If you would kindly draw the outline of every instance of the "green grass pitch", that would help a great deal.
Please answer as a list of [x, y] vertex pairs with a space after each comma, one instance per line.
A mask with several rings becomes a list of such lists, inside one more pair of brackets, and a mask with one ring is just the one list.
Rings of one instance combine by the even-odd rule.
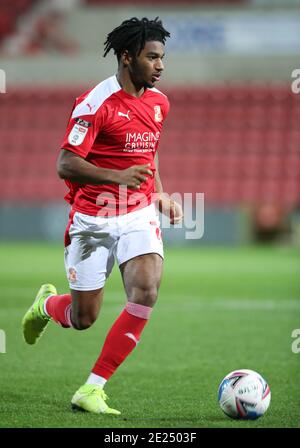
[[[113, 417], [71, 413], [70, 399], [77, 388], [85, 381], [102, 346], [106, 333], [124, 305], [125, 297], [117, 267], [107, 283], [103, 307], [97, 322], [88, 330], [81, 332], [70, 329], [63, 329], [52, 323], [36, 346], [28, 346], [23, 342], [20, 323], [23, 315], [31, 303], [40, 285], [46, 282], [53, 282], [61, 293], [68, 291], [63, 264], [63, 248], [57, 245], [16, 243], [0, 245], [0, 283], [1, 291], [0, 314], [0, 328], [6, 332], [6, 353], [0, 353], [0, 427], [92, 427], [119, 428], [260, 427], [300, 427], [300, 355], [292, 352], [292, 330], [300, 327], [300, 256], [298, 250], [290, 248], [216, 248], [166, 249], [166, 259], [159, 300], [138, 346], [107, 384], [106, 391], [110, 398], [109, 404], [122, 411], [121, 417]], [[256, 421], [234, 421], [224, 415], [217, 404], [218, 384], [229, 371], [241, 368], [255, 369], [266, 378], [271, 388], [272, 396], [270, 408], [264, 416]]]

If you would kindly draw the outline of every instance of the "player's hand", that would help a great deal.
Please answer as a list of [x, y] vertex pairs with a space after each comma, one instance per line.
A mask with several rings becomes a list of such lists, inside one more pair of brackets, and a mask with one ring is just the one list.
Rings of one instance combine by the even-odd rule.
[[161, 194], [158, 201], [159, 207], [160, 212], [169, 217], [170, 221], [172, 225], [179, 223], [183, 218], [183, 211], [181, 205], [172, 199], [165, 195]]
[[137, 165], [131, 166], [131, 167], [124, 170], [119, 171], [118, 176], [118, 183], [121, 185], [126, 185], [130, 188], [140, 188], [141, 183], [147, 181], [147, 179], [146, 174], [152, 176], [153, 176], [153, 173], [150, 168], [151, 164], [149, 163], [150, 164], [141, 165]]

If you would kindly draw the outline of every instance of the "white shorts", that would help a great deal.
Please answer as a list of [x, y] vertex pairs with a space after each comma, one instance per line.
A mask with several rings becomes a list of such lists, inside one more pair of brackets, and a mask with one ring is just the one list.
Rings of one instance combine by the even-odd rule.
[[72, 223], [69, 228], [68, 233], [71, 242], [65, 249], [65, 265], [70, 288], [76, 290], [88, 291], [102, 288], [113, 267], [115, 259], [119, 265], [137, 256], [149, 253], [158, 253], [163, 259], [163, 246], [160, 227], [159, 217], [154, 204], [152, 204], [139, 210], [127, 214], [110, 217], [90, 216], [75, 211]]

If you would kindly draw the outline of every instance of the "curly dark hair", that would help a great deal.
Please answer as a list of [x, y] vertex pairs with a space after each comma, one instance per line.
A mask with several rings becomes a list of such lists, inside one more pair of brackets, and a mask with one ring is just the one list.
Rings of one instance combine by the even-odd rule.
[[119, 61], [123, 51], [127, 50], [131, 56], [138, 56], [145, 46], [146, 41], [155, 40], [165, 44], [166, 38], [170, 37], [170, 33], [164, 28], [161, 20], [157, 16], [153, 21], [146, 18], [139, 19], [135, 17], [131, 18], [131, 19], [123, 21], [122, 24], [109, 33], [104, 44], [105, 45], [104, 58], [112, 48]]

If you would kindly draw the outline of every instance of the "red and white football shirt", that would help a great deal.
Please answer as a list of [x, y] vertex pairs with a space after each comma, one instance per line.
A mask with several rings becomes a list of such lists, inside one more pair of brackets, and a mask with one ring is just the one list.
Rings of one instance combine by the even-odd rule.
[[[155, 166], [154, 159], [158, 145], [163, 122], [169, 111], [169, 102], [166, 96], [155, 88], [145, 90], [142, 96], [138, 98], [127, 93], [122, 89], [114, 75], [76, 99], [72, 113], [61, 148], [71, 151], [97, 166], [110, 169], [123, 170], [133, 165], [151, 164], [150, 168], [155, 174]], [[115, 184], [89, 185], [90, 184], [80, 185], [74, 182], [66, 181], [69, 191], [65, 198], [72, 206], [73, 210], [93, 216], [102, 215], [112, 215], [126, 213], [135, 209], [140, 202], [134, 198], [142, 193], [145, 200], [143, 206], [149, 205], [152, 200], [152, 195], [155, 191], [154, 177], [147, 175], [147, 181], [142, 183], [139, 190], [128, 188], [126, 193], [120, 194], [119, 185]], [[113, 206], [107, 208], [107, 203]]]

